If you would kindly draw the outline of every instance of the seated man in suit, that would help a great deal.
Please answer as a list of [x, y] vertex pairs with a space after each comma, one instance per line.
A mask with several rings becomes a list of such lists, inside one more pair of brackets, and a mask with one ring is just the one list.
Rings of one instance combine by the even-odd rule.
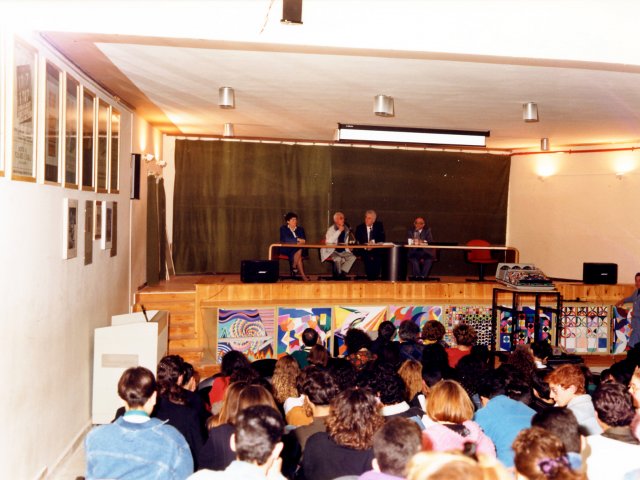
[[[434, 258], [432, 249], [416, 248], [409, 248], [408, 258], [412, 268], [412, 276], [416, 279], [423, 280], [428, 277]], [[414, 222], [414, 228], [410, 228], [407, 233], [407, 238], [412, 239], [414, 243], [427, 244], [433, 242], [431, 229], [427, 226], [424, 217], [417, 217]]]
[[[355, 236], [358, 244], [372, 244], [385, 242], [385, 235], [384, 228], [381, 222], [377, 221], [377, 213], [373, 210], [366, 210], [364, 223], [358, 225]], [[375, 249], [358, 249], [358, 253], [362, 256], [365, 266], [366, 275], [368, 280], [377, 280], [380, 276], [382, 260], [382, 251]]]
[[[340, 280], [345, 279], [352, 266], [356, 259], [355, 255], [348, 249], [342, 248], [325, 248], [321, 250], [321, 256], [322, 262], [330, 258], [333, 263], [333, 277]], [[349, 227], [345, 222], [345, 215], [341, 212], [337, 212], [333, 215], [334, 224], [329, 227], [325, 236], [325, 241], [326, 245], [347, 244], [350, 231]]]

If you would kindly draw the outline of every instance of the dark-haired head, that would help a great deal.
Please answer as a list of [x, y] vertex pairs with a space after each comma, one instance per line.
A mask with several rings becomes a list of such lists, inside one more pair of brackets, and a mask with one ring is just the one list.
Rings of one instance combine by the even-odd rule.
[[143, 367], [128, 368], [122, 375], [118, 383], [118, 394], [125, 402], [129, 409], [141, 409], [153, 395], [156, 391], [156, 384], [153, 373], [149, 370]]
[[545, 360], [553, 355], [553, 349], [550, 344], [547, 340], [533, 342], [530, 346], [533, 356], [541, 361]]
[[234, 438], [234, 445], [237, 458], [242, 461], [264, 465], [273, 456], [274, 450], [281, 440], [284, 429], [284, 423], [280, 414], [277, 410], [268, 406], [258, 405], [249, 407], [239, 413], [236, 419], [236, 431]]
[[398, 373], [390, 366], [381, 366], [372, 371], [367, 381], [367, 387], [378, 396], [383, 405], [392, 405], [400, 403], [406, 399], [406, 388], [404, 382]]
[[183, 368], [184, 360], [178, 355], [167, 355], [160, 360], [157, 369], [157, 388], [159, 396], [168, 398], [172, 402], [178, 404], [184, 404], [186, 401], [186, 394], [184, 390], [181, 386], [181, 380], [183, 372]]
[[380, 411], [380, 405], [374, 395], [368, 390], [355, 387], [347, 389], [339, 393], [331, 402], [330, 413], [326, 421], [327, 432], [333, 441], [342, 446], [358, 450], [364, 450], [371, 448], [373, 434], [385, 423]]
[[415, 323], [411, 320], [403, 320], [398, 329], [398, 333], [399, 337], [402, 342], [417, 342], [420, 338], [420, 327]]
[[627, 388], [623, 385], [615, 383], [601, 384], [593, 395], [592, 399], [598, 420], [610, 427], [617, 427], [630, 425], [635, 415], [632, 397]]
[[285, 223], [292, 219], [293, 218], [298, 218], [298, 216], [296, 213], [292, 212], [287, 212], [284, 217]]
[[330, 357], [328, 352], [326, 348], [321, 345], [317, 344], [312, 347], [310, 351], [307, 359], [309, 364], [317, 366], [322, 368], [326, 368], [329, 362]]
[[581, 440], [578, 421], [572, 411], [565, 407], [550, 407], [540, 412], [536, 413], [532, 418], [531, 423], [532, 427], [540, 427], [550, 432], [558, 437], [563, 443], [568, 452], [572, 452], [579, 453], [581, 449]]
[[355, 328], [349, 328], [345, 336], [345, 342], [347, 346], [348, 353], [351, 354], [355, 353], [362, 349], [362, 348], [369, 349], [371, 346], [372, 341], [368, 334], [362, 330]]
[[404, 478], [406, 466], [412, 456], [420, 451], [422, 446], [422, 437], [420, 429], [416, 423], [406, 418], [392, 418], [385, 423], [373, 436], [373, 449], [375, 458], [381, 472], [386, 474]]
[[317, 331], [312, 328], [306, 328], [302, 334], [302, 340], [304, 345], [308, 347], [312, 347], [317, 344], [319, 339], [319, 335]]
[[382, 322], [381, 322], [378, 328], [378, 337], [384, 342], [390, 342], [393, 338], [396, 332], [396, 328], [393, 322], [387, 320]]
[[467, 346], [471, 347], [476, 343], [477, 339], [477, 334], [475, 329], [473, 326], [463, 323], [461, 323], [454, 327], [453, 334], [455, 338], [458, 345]]
[[300, 375], [299, 390], [311, 403], [317, 406], [325, 406], [329, 405], [331, 401], [340, 391], [331, 373], [325, 370], [312, 366], [308, 366]]
[[422, 329], [422, 338], [430, 342], [437, 342], [443, 339], [445, 334], [445, 330], [444, 325], [440, 322], [436, 320], [430, 320], [425, 323]]
[[345, 358], [334, 358], [329, 366], [329, 370], [333, 377], [340, 391], [344, 390], [355, 385], [357, 377], [357, 372], [352, 363]]
[[234, 350], [230, 350], [222, 357], [221, 364], [221, 374], [224, 376], [230, 377], [233, 372], [238, 369], [244, 367], [250, 367], [250, 362], [243, 353]]
[[439, 343], [433, 343], [425, 346], [424, 345], [422, 357], [423, 370], [438, 370], [443, 371], [449, 368], [449, 363], [447, 354], [445, 348]]

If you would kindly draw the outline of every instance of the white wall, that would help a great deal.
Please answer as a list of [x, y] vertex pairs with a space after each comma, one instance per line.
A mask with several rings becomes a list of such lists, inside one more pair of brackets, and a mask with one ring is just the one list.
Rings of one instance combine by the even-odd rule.
[[[121, 113], [120, 174], [120, 194], [99, 194], [37, 183], [11, 181], [7, 174], [0, 178], [0, 312], [0, 361], [3, 366], [3, 391], [0, 397], [0, 411], [4, 412], [0, 438], [0, 478], [27, 479], [40, 477], [54, 467], [90, 425], [93, 336], [94, 328], [107, 325], [112, 315], [129, 311], [130, 285], [144, 277], [144, 268], [136, 262], [130, 275], [130, 243], [136, 244], [147, 223], [130, 223], [129, 176], [132, 147], [132, 129], [136, 132], [135, 149], [142, 148], [140, 138], [152, 138], [160, 154], [159, 136], [124, 107], [117, 106]], [[101, 250], [99, 241], [93, 242], [93, 263], [84, 267], [84, 200], [105, 200], [118, 202], [117, 255], [111, 258], [109, 250]], [[79, 202], [78, 247], [77, 258], [62, 260], [63, 200], [66, 196]], [[73, 72], [72, 68], [45, 46], [31, 39], [41, 54], [65, 70]], [[112, 99], [77, 72], [75, 76], [98, 93], [102, 99], [114, 104]], [[143, 209], [144, 196], [133, 210]], [[38, 169], [42, 169], [42, 153], [38, 157]], [[44, 151], [41, 137], [38, 152]]]
[[[619, 265], [619, 283], [633, 283], [634, 274], [640, 270], [640, 224], [638, 208], [638, 197], [640, 193], [640, 152], [606, 152], [513, 156], [510, 175], [507, 232], [507, 243], [520, 249], [522, 262], [534, 263], [550, 276], [561, 278], [582, 279], [582, 262], [611, 262]], [[628, 172], [618, 180], [615, 173], [623, 170]], [[543, 179], [539, 178], [540, 171], [553, 174]]]

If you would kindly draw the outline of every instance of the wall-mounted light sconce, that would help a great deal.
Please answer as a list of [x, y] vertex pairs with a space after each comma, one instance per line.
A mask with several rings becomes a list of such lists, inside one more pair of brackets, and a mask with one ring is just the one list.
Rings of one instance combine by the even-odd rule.
[[146, 162], [150, 162], [154, 160], [155, 157], [154, 154], [146, 153], [148, 154], [144, 154], [143, 157]]
[[386, 117], [390, 117], [394, 116], [394, 101], [393, 97], [381, 94], [374, 97], [374, 108], [373, 110], [375, 115], [380, 116]]
[[234, 89], [231, 87], [219, 87], [219, 97], [218, 104], [220, 108], [227, 109], [235, 109], [235, 98]]
[[537, 122], [539, 121], [537, 104], [534, 102], [529, 102], [524, 104], [523, 105], [523, 120], [528, 123], [533, 122]]
[[160, 168], [165, 168], [167, 165], [167, 161], [165, 160], [157, 159], [156, 162], [157, 166], [162, 167]]
[[542, 151], [548, 151], [550, 150], [550, 146], [549, 139], [545, 137], [543, 138], [541, 138], [540, 147]]

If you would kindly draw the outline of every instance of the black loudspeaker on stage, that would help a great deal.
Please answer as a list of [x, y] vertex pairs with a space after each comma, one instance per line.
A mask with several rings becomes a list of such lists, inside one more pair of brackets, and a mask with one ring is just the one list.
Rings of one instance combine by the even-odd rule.
[[279, 275], [279, 262], [276, 260], [241, 260], [241, 281], [244, 283], [273, 283], [277, 282]]
[[137, 153], [133, 153], [131, 156], [130, 175], [131, 184], [130, 193], [130, 199], [140, 199], [140, 188], [141, 158], [141, 154]]
[[604, 284], [613, 285], [617, 284], [618, 270], [618, 265], [614, 263], [585, 263], [583, 265], [583, 283], [588, 284]]

